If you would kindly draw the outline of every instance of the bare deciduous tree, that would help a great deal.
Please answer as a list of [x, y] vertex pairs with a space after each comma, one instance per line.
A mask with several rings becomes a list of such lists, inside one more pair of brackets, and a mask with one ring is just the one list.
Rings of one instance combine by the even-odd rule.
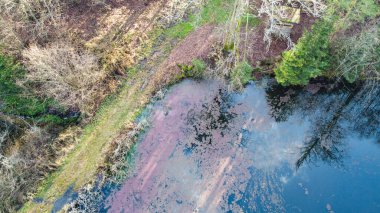
[[[240, 53], [243, 52], [243, 61], [245, 58], [246, 49], [242, 51], [239, 49], [241, 40], [241, 21], [243, 16], [248, 14], [250, 7], [249, 0], [237, 0], [234, 4], [232, 13], [229, 19], [221, 30], [223, 41], [223, 46], [220, 48], [216, 48], [214, 55], [218, 57], [223, 56], [223, 57], [218, 59], [216, 69], [209, 70], [209, 74], [215, 77], [227, 77], [231, 74], [231, 70], [241, 61]], [[248, 23], [243, 27], [248, 27]], [[247, 28], [245, 34], [247, 36], [247, 32]], [[223, 54], [223, 52], [228, 53], [229, 54]], [[244, 48], [247, 48], [246, 45]]]
[[371, 26], [366, 26], [369, 28], [356, 36], [350, 37], [338, 40], [335, 44], [335, 49], [336, 61], [340, 61], [336, 68], [337, 72], [340, 75], [345, 77], [349, 81], [354, 81], [359, 78], [367, 79], [368, 83], [373, 83], [377, 84], [378, 81], [380, 81], [380, 38], [379, 40], [380, 31], [376, 23]]
[[287, 19], [289, 15], [286, 7], [291, 8], [291, 7], [298, 8], [306, 12], [310, 15], [316, 17], [320, 17], [327, 8], [323, 0], [263, 0], [258, 12], [259, 12], [259, 16], [267, 18], [268, 22], [266, 30], [265, 29], [264, 39], [267, 44], [268, 49], [269, 48], [273, 37], [277, 37], [288, 42], [288, 48], [291, 48], [294, 44], [290, 37], [291, 27], [282, 26], [283, 24], [281, 20]]

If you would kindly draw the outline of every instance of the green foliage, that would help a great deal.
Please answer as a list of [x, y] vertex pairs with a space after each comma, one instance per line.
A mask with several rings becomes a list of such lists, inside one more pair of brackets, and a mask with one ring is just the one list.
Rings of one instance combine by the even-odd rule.
[[4, 56], [0, 56], [0, 98], [1, 102], [0, 110], [6, 113], [24, 116], [35, 116], [40, 114], [46, 111], [48, 104], [47, 102], [42, 102], [37, 99], [30, 94], [29, 94], [16, 84], [16, 81], [22, 79], [25, 73], [25, 71], [17, 64], [13, 63], [12, 59]]
[[65, 117], [67, 118], [61, 118], [60, 116], [56, 115], [48, 114], [44, 114], [36, 119], [37, 122], [43, 124], [47, 124], [62, 125], [66, 125], [74, 123], [79, 120], [77, 116]]
[[227, 20], [228, 20], [234, 1], [235, 0], [208, 0], [204, 8], [202, 9], [200, 18], [199, 22], [202, 24], [211, 23], [219, 24], [223, 23]]
[[376, 25], [374, 28], [363, 32], [360, 35], [339, 40], [335, 45], [334, 52], [334, 58], [336, 70], [338, 75], [342, 75], [348, 82], [352, 83], [359, 78], [368, 79], [375, 78], [380, 76], [380, 31]]
[[205, 70], [207, 66], [205, 62], [204, 61], [199, 59], [196, 59], [192, 61], [193, 68], [192, 73], [193, 77], [198, 78], [202, 77]]
[[208, 0], [200, 12], [200, 14], [196, 16], [193, 14], [189, 16], [187, 20], [165, 30], [164, 34], [170, 39], [182, 39], [186, 37], [190, 33], [198, 26], [200, 26], [211, 23], [218, 24], [222, 23], [228, 20], [230, 12], [232, 8], [234, 0]]
[[181, 78], [184, 78], [188, 76], [192, 72], [193, 66], [194, 65], [178, 64], [176, 65], [180, 68], [181, 74]]
[[182, 22], [170, 28], [166, 31], [166, 36], [168, 36], [170, 38], [176, 38], [181, 39], [185, 38], [188, 34], [194, 30], [194, 26], [193, 23], [189, 22]]
[[180, 76], [179, 74], [179, 79], [188, 78], [193, 78], [197, 79], [202, 77], [205, 70], [207, 66], [205, 62], [199, 59], [194, 59], [196, 60], [193, 60], [191, 65], [181, 64], [176, 65], [180, 68], [181, 72]]
[[240, 88], [247, 84], [249, 81], [253, 80], [252, 75], [253, 70], [254, 70], [250, 64], [246, 61], [241, 61], [243, 62], [239, 62], [233, 70], [232, 70], [230, 75], [231, 79], [231, 83], [234, 88]]
[[235, 47], [235, 44], [232, 42], [226, 42], [223, 47], [222, 51], [224, 56], [226, 56], [234, 51]]
[[294, 48], [283, 53], [283, 59], [281, 63], [277, 65], [275, 70], [276, 80], [283, 85], [304, 85], [308, 84], [309, 80], [314, 77], [320, 76], [322, 72], [329, 68], [330, 64], [330, 55], [329, 50], [330, 42], [329, 38], [333, 30], [332, 27], [332, 22], [323, 20], [314, 24], [313, 29], [309, 32], [305, 32], [303, 36], [299, 41]]
[[339, 19], [335, 20], [337, 21], [338, 28], [348, 28], [352, 24], [356, 22], [364, 23], [366, 19], [370, 18], [374, 18], [380, 14], [380, 8], [378, 3], [376, 3], [376, 0], [329, 0], [328, 2], [330, 6], [330, 16], [339, 16]]
[[132, 77], [136, 75], [137, 74], [139, 70], [138, 67], [134, 66], [134, 67], [127, 68], [126, 71], [125, 71], [128, 77]]
[[57, 124], [61, 124], [66, 123], [73, 120], [69, 119], [64, 121], [59, 116], [53, 115], [48, 115], [48, 109], [53, 108], [57, 109], [59, 108], [56, 103], [52, 100], [48, 99], [44, 100], [39, 99], [31, 92], [19, 86], [17, 83], [18, 80], [22, 80], [25, 74], [24, 69], [19, 65], [13, 62], [11, 58], [4, 56], [0, 56], [0, 111], [7, 114], [28, 117], [34, 119], [38, 122], [43, 123], [47, 123], [51, 122]]

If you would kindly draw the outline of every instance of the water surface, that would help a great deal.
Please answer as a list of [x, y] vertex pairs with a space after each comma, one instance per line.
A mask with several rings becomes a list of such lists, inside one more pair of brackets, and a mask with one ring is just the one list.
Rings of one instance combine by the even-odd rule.
[[249, 85], [240, 93], [228, 93], [221, 84], [215, 81], [195, 81], [187, 80], [170, 89], [164, 99], [155, 103], [150, 117], [151, 127], [142, 135], [136, 148], [133, 168], [131, 174], [120, 187], [108, 196], [103, 205], [108, 212], [380, 212], [380, 182], [379, 105], [376, 98], [364, 98], [362, 89], [320, 89], [320, 85], [303, 90], [281, 88], [265, 80]]

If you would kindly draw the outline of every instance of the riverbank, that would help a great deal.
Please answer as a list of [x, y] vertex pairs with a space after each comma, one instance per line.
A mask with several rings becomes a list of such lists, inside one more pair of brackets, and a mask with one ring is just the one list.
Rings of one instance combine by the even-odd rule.
[[[158, 41], [153, 48], [147, 62], [142, 62], [134, 68], [128, 69], [133, 71], [128, 72], [129, 77], [114, 98], [102, 105], [97, 113], [95, 120], [85, 128], [78, 144], [75, 148], [66, 158], [61, 167], [44, 181], [39, 188], [34, 200], [28, 201], [21, 210], [21, 212], [47, 212], [51, 210], [55, 201], [61, 196], [71, 187], [76, 190], [93, 181], [100, 168], [104, 168], [105, 153], [109, 152], [111, 145], [111, 141], [117, 138], [122, 131], [130, 126], [146, 104], [147, 104], [154, 93], [177, 79], [178, 72], [177, 63], [187, 63], [197, 57], [197, 55], [191, 55], [187, 58], [181, 58], [182, 61], [177, 61], [178, 57], [170, 57], [170, 51], [176, 43], [180, 43], [183, 38], [185, 45], [173, 50], [178, 52], [186, 46], [199, 44], [203, 45], [200, 40], [196, 41], [192, 40], [186, 42], [185, 37], [189, 34], [190, 38], [199, 35], [198, 30], [202, 31], [202, 25], [209, 23], [216, 24], [229, 16], [220, 14], [226, 14], [230, 5], [226, 4], [221, 1], [210, 1], [200, 10], [201, 19], [192, 18], [188, 21], [186, 21], [165, 30], [157, 29], [152, 29], [151, 33]], [[192, 26], [184, 36], [182, 30], [182, 26]], [[192, 37], [190, 33], [195, 30]], [[202, 34], [207, 38], [209, 35]], [[168, 56], [170, 60], [165, 60]]]

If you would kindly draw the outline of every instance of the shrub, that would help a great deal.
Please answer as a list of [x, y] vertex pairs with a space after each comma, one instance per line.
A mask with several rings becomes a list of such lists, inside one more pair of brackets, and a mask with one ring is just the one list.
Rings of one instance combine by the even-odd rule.
[[3, 47], [5, 52], [15, 54], [19, 54], [20, 49], [31, 42], [38, 42], [43, 43], [55, 37], [62, 32], [61, 19], [62, 21], [61, 12], [61, 7], [62, 1], [56, 0], [22, 0], [18, 1], [10, 0], [2, 0], [0, 3], [0, 27], [0, 42]]
[[334, 59], [337, 63], [336, 68], [338, 75], [342, 75], [346, 80], [352, 83], [353, 82], [360, 77], [364, 79], [371, 79], [380, 80], [380, 32], [376, 25], [370, 29], [361, 33], [361, 34], [356, 36], [343, 39], [339, 41], [335, 44], [334, 53]]
[[276, 80], [283, 85], [304, 85], [308, 84], [310, 78], [320, 76], [324, 70], [328, 69], [330, 65], [330, 59], [329, 48], [330, 40], [329, 38], [333, 30], [332, 26], [332, 22], [322, 20], [314, 24], [310, 32], [305, 32], [303, 36], [299, 41], [294, 48], [283, 53], [283, 59], [281, 63], [279, 63], [275, 69]]
[[200, 78], [202, 77], [205, 70], [207, 66], [205, 62], [199, 59], [196, 59], [192, 61], [193, 68], [192, 71], [192, 77], [196, 78]]
[[380, 14], [380, 8], [376, 0], [358, 0], [354, 1], [350, 0], [329, 0], [332, 15], [333, 14], [340, 14], [341, 18], [337, 21], [338, 27], [347, 28], [352, 24], [356, 22], [364, 23], [366, 19], [370, 18], [374, 18]]
[[183, 78], [193, 78], [197, 79], [202, 77], [205, 70], [207, 66], [204, 61], [203, 61], [199, 59], [194, 59], [196, 60], [193, 60], [191, 65], [181, 64], [176, 65], [180, 68], [181, 72], [180, 76], [178, 78], [182, 79]]
[[98, 66], [98, 60], [95, 56], [83, 51], [78, 50], [69, 44], [60, 42], [45, 48], [42, 48], [35, 45], [23, 51], [23, 56], [25, 59], [25, 63], [29, 71], [26, 76], [27, 82], [23, 82], [31, 84], [43, 97], [48, 97], [54, 99], [64, 106], [71, 107], [77, 107], [86, 113], [87, 104], [92, 101], [94, 97], [93, 92], [97, 84], [101, 82], [105, 75], [105, 73], [101, 72]]
[[252, 75], [253, 69], [251, 65], [246, 61], [241, 61], [243, 62], [239, 62], [233, 70], [232, 70], [230, 75], [231, 79], [231, 83], [232, 85], [235, 89], [239, 89], [246, 85], [249, 81], [253, 80]]
[[56, 166], [54, 162], [54, 147], [50, 139], [51, 135], [50, 135], [38, 127], [32, 126], [23, 133], [22, 137], [18, 139], [20, 146], [16, 148], [6, 155], [0, 152], [0, 212], [16, 212], [28, 198], [28, 193], [33, 191], [39, 181], [43, 178], [46, 173], [56, 169]]

